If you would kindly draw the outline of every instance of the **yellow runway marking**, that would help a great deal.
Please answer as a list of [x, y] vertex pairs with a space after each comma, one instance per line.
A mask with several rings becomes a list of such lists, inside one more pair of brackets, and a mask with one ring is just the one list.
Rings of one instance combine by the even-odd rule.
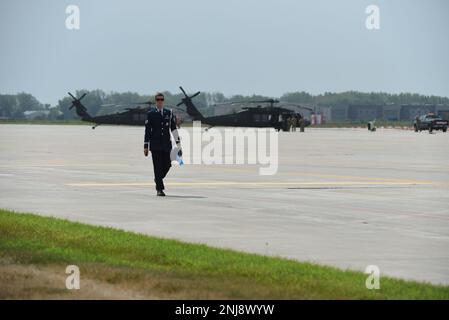
[[[211, 186], [209, 187], [218, 186], [248, 186], [252, 187], [275, 186], [336, 186], [345, 185], [343, 186], [354, 185], [360, 186], [367, 185], [376, 185], [380, 186], [393, 185], [399, 186], [410, 185], [431, 185], [431, 182], [413, 181], [406, 182], [400, 181], [387, 181], [383, 182], [375, 181], [336, 181], [314, 182], [250, 182], [228, 181], [202, 182], [171, 182], [167, 181], [166, 184], [173, 186], [199, 186], [204, 187]], [[77, 187], [123, 187], [146, 186], [152, 186], [155, 184], [151, 182], [123, 183], [97, 183], [93, 182], [91, 183], [67, 183], [66, 186]]]
[[421, 183], [432, 184], [432, 182], [430, 181], [424, 181], [422, 180], [418, 181], [405, 179], [391, 178], [366, 177], [361, 176], [343, 175], [326, 174], [314, 173], [303, 173], [289, 172], [284, 175], [308, 176], [311, 177], [333, 178], [342, 179], [365, 180], [384, 182], [401, 182], [414, 184], [418, 182]]
[[[360, 176], [347, 175], [327, 174], [310, 172], [290, 171], [279, 171], [275, 176], [301, 176], [310, 177], [342, 179], [365, 180], [375, 181], [396, 182], [415, 183], [416, 181], [407, 179], [389, 178], [372, 177]], [[252, 173], [257, 172], [258, 168], [251, 169], [235, 168], [220, 168], [220, 172], [227, 172], [248, 173]], [[420, 183], [432, 184], [432, 181], [425, 181], [421, 180]], [[214, 170], [209, 170], [216, 172], [216, 168], [211, 168]]]

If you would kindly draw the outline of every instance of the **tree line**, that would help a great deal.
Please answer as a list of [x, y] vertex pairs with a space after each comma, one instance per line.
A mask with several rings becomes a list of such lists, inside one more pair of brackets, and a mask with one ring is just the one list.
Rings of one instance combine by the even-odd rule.
[[[350, 91], [338, 93], [327, 92], [315, 95], [303, 91], [286, 93], [280, 97], [272, 97], [257, 95], [234, 95], [226, 98], [222, 93], [203, 93], [195, 98], [195, 103], [205, 116], [214, 115], [214, 104], [232, 101], [242, 101], [274, 98], [288, 102], [321, 106], [341, 106], [356, 105], [415, 104], [442, 104], [449, 105], [449, 97], [421, 95], [414, 93], [391, 94], [382, 92], [375, 92], [367, 93], [355, 91]], [[78, 119], [74, 111], [69, 109], [73, 100], [68, 95], [61, 98], [55, 106], [41, 103], [32, 94], [22, 92], [17, 94], [0, 94], [0, 118], [24, 119], [24, 111], [47, 111], [47, 119]], [[132, 92], [107, 92], [99, 89], [95, 90], [77, 90], [74, 94], [78, 97], [85, 93], [89, 93], [83, 98], [82, 102], [92, 116], [119, 112], [129, 107], [138, 106], [138, 103], [153, 100], [153, 96], [140, 94]], [[164, 91], [166, 104], [173, 106], [180, 102], [183, 97], [180, 93], [174, 94]]]
[[306, 92], [294, 92], [285, 94], [279, 99], [285, 101], [323, 106], [339, 106], [362, 105], [378, 105], [395, 104], [399, 105], [408, 104], [442, 104], [449, 105], [449, 98], [445, 97], [430, 95], [422, 95], [414, 93], [408, 93], [392, 94], [381, 92], [375, 92], [367, 93], [355, 91], [348, 91], [340, 93], [325, 92], [324, 94], [312, 95]]

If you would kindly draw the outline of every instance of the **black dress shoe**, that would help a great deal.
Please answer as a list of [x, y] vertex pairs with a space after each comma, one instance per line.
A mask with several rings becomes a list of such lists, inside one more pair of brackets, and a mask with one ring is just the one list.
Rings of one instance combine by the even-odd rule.
[[165, 194], [162, 190], [158, 190], [157, 192], [157, 196], [165, 196]]

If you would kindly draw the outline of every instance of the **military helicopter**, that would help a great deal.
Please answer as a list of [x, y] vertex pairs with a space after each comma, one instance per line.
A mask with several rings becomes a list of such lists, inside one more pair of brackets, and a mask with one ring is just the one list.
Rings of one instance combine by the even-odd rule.
[[[77, 115], [84, 121], [94, 123], [91, 129], [94, 129], [101, 124], [129, 125], [143, 126], [147, 117], [147, 113], [149, 109], [155, 103], [151, 101], [133, 103], [131, 104], [140, 105], [136, 107], [131, 107], [125, 108], [125, 111], [116, 113], [92, 117], [92, 116], [88, 114], [87, 109], [80, 101], [85, 97], [87, 93], [85, 93], [78, 99], [69, 92], [68, 93], [72, 99], [72, 104], [69, 108], [69, 110], [75, 107]], [[177, 117], [177, 122], [179, 123], [183, 120]], [[184, 112], [182, 109], [174, 107], [169, 107], [172, 108], [178, 109]], [[141, 107], [141, 105], [146, 105], [149, 107]], [[118, 106], [116, 105], [107, 105], [110, 106]]]
[[[201, 93], [199, 91], [189, 97], [182, 87], [179, 87], [185, 97], [174, 107], [169, 106], [167, 107], [185, 112], [195, 121], [200, 121], [210, 126], [206, 130], [215, 126], [246, 127], [272, 127], [279, 131], [288, 131], [289, 128], [287, 120], [292, 117], [297, 117], [297, 119], [303, 119], [303, 126], [311, 125], [309, 120], [303, 118], [301, 114], [287, 108], [276, 106], [274, 105], [280, 103], [284, 106], [291, 106], [312, 111], [312, 109], [296, 104], [285, 102], [281, 102], [274, 99], [226, 102], [218, 105], [258, 104], [256, 107], [244, 107], [241, 111], [234, 113], [220, 116], [204, 117], [193, 103], [192, 99]], [[89, 115], [86, 108], [80, 101], [86, 96], [86, 92], [78, 99], [69, 92], [68, 94], [72, 97], [72, 104], [69, 109], [75, 108], [77, 115], [82, 119], [80, 120], [94, 123], [92, 130], [101, 124], [132, 125], [143, 126], [147, 117], [147, 111], [155, 103], [151, 101], [132, 103], [139, 105], [149, 105], [145, 109], [140, 106], [133, 108], [126, 108], [124, 112], [93, 117]], [[177, 119], [178, 128], [182, 120], [179, 116]], [[186, 110], [179, 108], [182, 105], [186, 105]], [[265, 106], [260, 105], [265, 103]]]
[[195, 121], [200, 121], [210, 126], [206, 130], [212, 127], [217, 126], [244, 127], [272, 127], [279, 131], [289, 131], [288, 120], [291, 117], [296, 117], [298, 120], [303, 119], [304, 126], [310, 125], [310, 121], [306, 119], [300, 114], [288, 108], [280, 107], [275, 105], [280, 103], [284, 106], [293, 106], [302, 109], [313, 111], [312, 109], [296, 104], [285, 102], [281, 102], [274, 99], [242, 101], [235, 101], [218, 104], [217, 105], [259, 104], [255, 107], [244, 107], [241, 111], [231, 114], [216, 116], [204, 117], [198, 110], [191, 99], [200, 94], [200, 91], [189, 97], [181, 86], [180, 88], [184, 96], [181, 102], [177, 104], [178, 107], [183, 104], [186, 106], [186, 111], [191, 118]]

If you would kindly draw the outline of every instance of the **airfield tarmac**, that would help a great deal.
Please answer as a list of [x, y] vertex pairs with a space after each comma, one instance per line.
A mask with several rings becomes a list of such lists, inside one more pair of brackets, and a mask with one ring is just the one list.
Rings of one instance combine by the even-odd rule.
[[166, 181], [167, 198], [155, 197], [151, 158], [143, 156], [143, 128], [122, 126], [101, 126], [93, 131], [90, 126], [68, 125], [14, 125], [0, 124], [0, 207], [118, 228], [153, 235], [268, 255], [273, 255], [363, 271], [369, 265], [377, 265], [383, 275], [449, 285], [449, 135], [439, 132], [432, 134], [382, 128], [372, 134], [365, 129], [306, 129], [305, 133], [279, 133], [279, 170], [275, 176], [259, 176], [259, 165], [187, 165], [172, 168]]

